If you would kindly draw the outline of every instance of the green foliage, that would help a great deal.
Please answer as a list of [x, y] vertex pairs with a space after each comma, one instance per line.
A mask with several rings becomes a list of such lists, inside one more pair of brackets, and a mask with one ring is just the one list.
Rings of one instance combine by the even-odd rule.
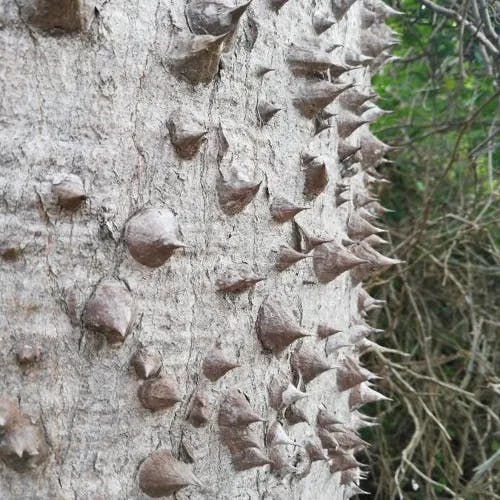
[[372, 293], [387, 300], [385, 311], [376, 318], [379, 327], [387, 329], [378, 343], [411, 355], [403, 358], [393, 354], [376, 353], [370, 360], [372, 369], [386, 375], [381, 387], [395, 402], [371, 410], [374, 415], [382, 415], [381, 427], [370, 431], [377, 444], [368, 454], [373, 477], [364, 488], [371, 490], [376, 499], [497, 498], [499, 483], [494, 461], [480, 474], [475, 470], [498, 450], [498, 440], [500, 380], [498, 376], [500, 285], [500, 212], [498, 204], [499, 115], [498, 63], [485, 56], [476, 38], [454, 21], [437, 14], [416, 0], [404, 0], [392, 6], [407, 14], [389, 22], [401, 35], [401, 46], [394, 52], [401, 60], [385, 67], [373, 81], [380, 98], [377, 105], [394, 112], [381, 118], [372, 128], [383, 141], [401, 148], [392, 158], [396, 165], [383, 168], [393, 184], [382, 193], [383, 204], [395, 211], [384, 218], [390, 230], [392, 251], [408, 264], [399, 267], [394, 274], [372, 281]]

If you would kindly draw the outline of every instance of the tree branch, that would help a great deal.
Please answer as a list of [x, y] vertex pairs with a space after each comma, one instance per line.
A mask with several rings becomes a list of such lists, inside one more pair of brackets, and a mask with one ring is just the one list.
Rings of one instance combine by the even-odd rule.
[[484, 0], [476, 0], [481, 19], [484, 24], [485, 31], [487, 36], [498, 46], [499, 44], [499, 37], [492, 26], [490, 17], [488, 13], [486, 4]]
[[496, 56], [500, 55], [500, 49], [494, 45], [494, 43], [487, 38], [485, 34], [481, 31], [471, 22], [456, 12], [447, 8], [437, 5], [429, 0], [418, 0], [424, 5], [430, 8], [435, 12], [443, 15], [460, 23], [463, 23], [464, 27], [492, 54]]

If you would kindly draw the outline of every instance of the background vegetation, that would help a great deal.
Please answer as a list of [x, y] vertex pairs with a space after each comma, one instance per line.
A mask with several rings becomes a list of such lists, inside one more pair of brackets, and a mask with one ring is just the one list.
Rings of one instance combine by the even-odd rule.
[[366, 357], [367, 364], [385, 378], [379, 388], [394, 400], [369, 410], [380, 417], [380, 426], [369, 430], [368, 440], [374, 444], [367, 454], [372, 474], [362, 487], [377, 499], [500, 498], [499, 450], [500, 380], [498, 374], [500, 287], [500, 212], [498, 204], [499, 126], [499, 67], [498, 4], [472, 0], [453, 2], [443, 0], [437, 5], [427, 0], [404, 0], [391, 5], [406, 14], [389, 22], [401, 37], [401, 46], [393, 52], [402, 59], [384, 68], [374, 81], [381, 107], [395, 112], [380, 119], [372, 129], [387, 143], [402, 147], [392, 158], [394, 164], [382, 170], [393, 183], [380, 194], [384, 205], [395, 211], [384, 218], [391, 232], [390, 250], [385, 252], [406, 261], [390, 274], [383, 275], [370, 284], [372, 294], [387, 301], [386, 306], [371, 319], [386, 331], [376, 340], [384, 346], [410, 355], [378, 351]]

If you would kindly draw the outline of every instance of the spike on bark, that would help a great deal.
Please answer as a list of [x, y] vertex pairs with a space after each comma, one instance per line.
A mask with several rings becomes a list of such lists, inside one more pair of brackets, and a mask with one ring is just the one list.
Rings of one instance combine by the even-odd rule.
[[342, 471], [340, 475], [340, 485], [342, 486], [349, 485], [358, 481], [359, 481], [360, 477], [359, 470], [357, 469], [350, 469], [348, 470]]
[[364, 184], [368, 186], [372, 184], [382, 184], [389, 185], [392, 183], [388, 179], [379, 174], [375, 169], [371, 168], [365, 170], [364, 179], [363, 177]]
[[252, 408], [249, 402], [243, 393], [237, 389], [233, 389], [228, 392], [221, 404], [218, 418], [219, 426], [232, 427], [244, 427], [252, 423], [264, 421]]
[[257, 467], [261, 467], [270, 464], [270, 460], [260, 448], [251, 447], [243, 449], [243, 450], [232, 455], [232, 462], [235, 468], [235, 470], [240, 471], [248, 470]]
[[263, 125], [269, 122], [273, 116], [282, 109], [264, 101], [260, 101], [257, 106], [257, 117], [260, 125]]
[[328, 338], [326, 344], [325, 349], [327, 354], [330, 354], [342, 348], [348, 347], [352, 347], [355, 343], [355, 342], [349, 332], [340, 332]]
[[344, 424], [333, 415], [326, 410], [322, 408], [320, 408], [317, 415], [316, 422], [318, 426], [327, 429], [332, 426], [340, 425]]
[[332, 102], [343, 92], [352, 87], [355, 84], [333, 84], [329, 82], [319, 80], [321, 81], [312, 81], [307, 84], [298, 92], [293, 99], [293, 103], [306, 118], [314, 118], [318, 113]]
[[302, 409], [293, 404], [287, 407], [285, 411], [284, 415], [289, 425], [295, 425], [301, 423], [308, 423], [307, 415]]
[[152, 410], [153, 412], [169, 408], [182, 401], [182, 395], [176, 380], [173, 377], [164, 375], [157, 378], [146, 380], [139, 388], [137, 394], [141, 403], [144, 408]]
[[341, 246], [331, 242], [322, 244], [315, 248], [313, 258], [313, 265], [315, 273], [321, 283], [327, 283], [333, 280], [345, 272], [354, 268], [362, 264], [366, 261], [356, 256], [348, 250]]
[[18, 472], [24, 472], [35, 468], [42, 464], [48, 457], [49, 453], [49, 448], [43, 431], [40, 425], [32, 423], [28, 416], [21, 412], [20, 408], [14, 400], [0, 395], [0, 459], [10, 468]]
[[377, 201], [373, 201], [366, 206], [366, 209], [371, 216], [374, 217], [380, 217], [389, 212], [393, 212], [393, 210], [388, 209], [384, 207]]
[[[340, 174], [343, 179], [346, 178], [355, 176], [359, 171], [359, 166], [350, 161], [352, 160], [348, 158], [347, 165], [345, 162], [342, 166], [342, 170], [341, 168]], [[351, 158], [355, 159], [357, 155], [355, 155]]]
[[163, 449], [154, 452], [144, 461], [139, 470], [139, 486], [142, 491], [151, 497], [156, 497], [171, 496], [187, 486], [194, 485], [200, 486], [200, 483], [192, 471], [191, 466], [174, 458], [170, 449]]
[[371, 106], [363, 106], [363, 111], [361, 115], [362, 119], [366, 120], [370, 122], [373, 122], [377, 120], [381, 117], [388, 114], [393, 112], [385, 110], [374, 104], [369, 105]]
[[52, 189], [57, 199], [58, 204], [63, 208], [67, 210], [74, 211], [78, 209], [87, 198], [85, 188], [82, 180], [79, 176], [72, 174], [67, 174], [69, 175], [57, 176], [52, 183]]
[[339, 137], [344, 139], [348, 137], [353, 133], [360, 127], [369, 122], [362, 118], [347, 110], [343, 110], [336, 118], [337, 130]]
[[178, 235], [179, 231], [176, 218], [172, 211], [167, 208], [151, 207], [142, 210], [133, 215], [126, 225], [124, 233], [124, 238], [130, 253], [137, 262], [146, 266], [155, 268], [162, 265], [171, 257], [175, 250], [187, 246], [180, 241]]
[[131, 363], [138, 377], [144, 380], [156, 377], [159, 373], [162, 367], [162, 359], [159, 352], [149, 347], [143, 347], [136, 351], [131, 360]]
[[330, 67], [331, 63], [330, 57], [327, 53], [315, 48], [308, 48], [292, 46], [287, 57], [287, 62], [292, 72], [297, 75], [315, 75], [327, 72]]
[[348, 141], [344, 139], [340, 138], [337, 144], [337, 153], [340, 164], [354, 155], [361, 150], [361, 145], [357, 143], [352, 144]]
[[311, 257], [307, 255], [300, 253], [289, 247], [282, 245], [279, 249], [276, 267], [279, 272], [281, 272], [292, 266], [294, 264], [302, 260]]
[[335, 19], [329, 17], [326, 11], [316, 11], [313, 16], [313, 26], [315, 31], [317, 35], [320, 35], [326, 31], [337, 22]]
[[378, 23], [379, 22], [383, 21], [393, 16], [400, 16], [405, 14], [391, 7], [381, 0], [365, 0], [364, 4], [367, 9], [373, 12], [376, 15]]
[[206, 393], [202, 390], [197, 390], [193, 396], [191, 402], [189, 411], [187, 419], [193, 426], [198, 428], [203, 427], [207, 425], [210, 419], [211, 415], [211, 409], [210, 402]]
[[276, 446], [269, 449], [268, 453], [270, 462], [270, 471], [274, 474], [280, 477], [283, 477], [288, 474], [292, 474], [297, 473], [297, 468], [292, 465], [289, 460], [289, 457], [285, 448]]
[[303, 194], [309, 197], [314, 197], [319, 195], [325, 190], [329, 180], [328, 169], [325, 162], [321, 158], [316, 158], [311, 161], [306, 163], [304, 166], [305, 172], [305, 176]]
[[323, 428], [319, 428], [317, 432], [323, 448], [329, 450], [334, 450], [338, 448], [338, 443], [331, 432]]
[[179, 156], [185, 159], [190, 159], [194, 157], [199, 150], [201, 144], [206, 138], [207, 132], [199, 121], [188, 112], [180, 108], [173, 112], [168, 121], [167, 126], [172, 144], [175, 150]]
[[365, 67], [374, 62], [374, 58], [363, 54], [357, 51], [347, 48], [345, 51], [344, 56], [346, 63], [352, 65], [356, 66], [360, 65]]
[[357, 409], [363, 405], [369, 403], [387, 400], [389, 399], [376, 391], [372, 389], [366, 384], [361, 384], [352, 388], [349, 394], [349, 408], [353, 410]]
[[106, 280], [97, 285], [92, 295], [87, 302], [85, 308], [83, 315], [83, 321], [88, 328], [97, 332], [102, 333], [110, 344], [123, 343], [132, 328], [135, 314], [133, 299], [130, 293], [121, 282], [110, 280]]
[[370, 71], [374, 74], [387, 64], [397, 61], [401, 60], [401, 58], [396, 56], [392, 56], [389, 51], [383, 51], [378, 57], [373, 59], [373, 60], [370, 64]]
[[345, 193], [349, 190], [349, 186], [346, 184], [341, 184], [337, 183], [335, 187], [335, 207], [339, 207], [350, 200]]
[[357, 0], [332, 0], [332, 8], [335, 16], [338, 21], [342, 19], [343, 17], [355, 2]]
[[322, 237], [318, 237], [309, 232], [300, 226], [296, 223], [298, 229], [301, 236], [302, 242], [303, 251], [308, 254], [312, 250], [320, 245], [334, 241], [330, 238]]
[[360, 208], [365, 206], [375, 201], [377, 201], [377, 198], [372, 196], [371, 193], [367, 192], [358, 192], [354, 194], [353, 199], [353, 203], [355, 207], [356, 208]]
[[284, 446], [290, 446], [288, 445], [296, 446], [296, 444], [287, 434], [279, 422], [275, 421], [269, 428], [266, 434], [266, 443], [267, 447]]
[[320, 461], [328, 461], [329, 459], [321, 444], [312, 441], [308, 441], [305, 446], [306, 451], [311, 461], [311, 462]]
[[300, 374], [305, 384], [310, 382], [318, 376], [332, 368], [327, 361], [321, 356], [308, 347], [303, 346], [293, 354], [291, 358], [291, 364], [292, 368], [296, 373]]
[[218, 348], [213, 348], [204, 359], [202, 365], [203, 374], [211, 381], [215, 382], [231, 370], [241, 366], [227, 357], [222, 350]]
[[362, 91], [357, 87], [353, 87], [347, 91], [342, 94], [339, 98], [339, 102], [345, 109], [349, 110], [354, 113], [358, 114], [362, 111], [362, 107], [371, 100], [377, 98], [377, 94], [373, 92], [367, 91]]
[[290, 220], [294, 218], [294, 216], [303, 211], [309, 209], [309, 207], [300, 206], [296, 205], [281, 197], [276, 197], [273, 201], [270, 208], [271, 215], [274, 220], [279, 223], [283, 223]]
[[358, 468], [361, 464], [354, 457], [351, 452], [344, 452], [340, 450], [336, 451], [329, 452], [330, 460], [330, 470], [332, 473], [342, 471]]
[[338, 60], [333, 59], [328, 53], [316, 48], [292, 47], [289, 52], [287, 60], [292, 72], [297, 75], [304, 75], [309, 76], [320, 75], [328, 71], [333, 78], [337, 78], [344, 73], [354, 68]]
[[256, 71], [257, 76], [262, 77], [271, 72], [277, 71], [276, 70], [276, 69], [271, 67], [263, 66], [258, 66], [257, 70]]
[[317, 334], [321, 339], [325, 339], [327, 338], [343, 331], [343, 329], [340, 329], [336, 326], [331, 325], [322, 323], [324, 324], [322, 324], [318, 325]]
[[391, 37], [385, 36], [382, 34], [373, 31], [373, 26], [371, 29], [365, 30], [361, 32], [360, 41], [360, 48], [363, 54], [374, 58], [381, 54], [384, 51], [398, 45], [398, 41]]
[[365, 337], [373, 333], [383, 332], [383, 330], [375, 328], [369, 325], [365, 321], [360, 320], [353, 323], [349, 329], [349, 333], [352, 339], [356, 342]]
[[337, 208], [350, 201], [351, 201], [351, 199], [342, 194], [340, 194], [335, 196], [335, 205]]
[[357, 213], [353, 212], [349, 217], [347, 225], [347, 233], [349, 237], [356, 241], [360, 241], [369, 236], [375, 234], [386, 232], [385, 230], [376, 227], [364, 219]]
[[253, 199], [260, 188], [261, 182], [251, 181], [238, 170], [234, 170], [226, 177], [221, 175], [217, 184], [217, 191], [219, 203], [223, 212], [228, 215], [234, 215], [242, 211]]
[[358, 215], [363, 219], [371, 223], [377, 218], [374, 214], [368, 211], [366, 207], [361, 207], [357, 208], [355, 207], [357, 214]]
[[[363, 428], [369, 427], [373, 427], [379, 425], [376, 419], [362, 414], [359, 411], [355, 410], [351, 412], [350, 424], [350, 428], [355, 431], [357, 431]], [[358, 390], [355, 388], [351, 391], [355, 392]]]
[[335, 193], [336, 195], [341, 194], [345, 192], [350, 190], [350, 188], [349, 184], [343, 183], [337, 183], [335, 186]]
[[307, 394], [297, 389], [286, 377], [278, 376], [272, 379], [269, 388], [269, 401], [272, 408], [276, 410], [281, 410], [308, 396]]
[[363, 242], [372, 247], [380, 246], [388, 244], [388, 241], [385, 240], [377, 235], [371, 235], [365, 239]]
[[255, 275], [252, 273], [231, 271], [227, 271], [216, 280], [216, 286], [218, 291], [230, 293], [241, 293], [250, 289], [260, 282], [265, 280], [265, 277]]
[[368, 380], [368, 376], [360, 370], [360, 368], [351, 358], [346, 358], [342, 364], [337, 368], [336, 372], [337, 386], [339, 391], [343, 392], [352, 388]]
[[259, 310], [256, 325], [256, 329], [258, 337], [264, 347], [275, 354], [279, 354], [295, 341], [309, 335], [296, 321], [294, 317], [284, 309], [282, 305], [275, 299], [268, 297], [262, 304]]
[[207, 34], [216, 36], [228, 34], [225, 46], [226, 51], [230, 48], [241, 17], [249, 7], [251, 0], [239, 6], [235, 6], [226, 0], [191, 0], [186, 7], [186, 16], [190, 30], [194, 33], [199, 35], [203, 35]]
[[39, 28], [46, 31], [50, 31], [70, 33], [76, 33], [83, 32], [87, 30], [91, 20], [93, 7], [92, 3], [85, 0], [37, 0], [35, 3], [35, 9], [29, 19], [30, 23]]
[[394, 265], [403, 263], [403, 261], [387, 257], [379, 253], [363, 241], [356, 245], [355, 244], [354, 253], [366, 262], [355, 272], [355, 278], [361, 281], [362, 280], [373, 274], [382, 272]]
[[218, 36], [206, 35], [193, 35], [180, 37], [174, 41], [172, 49], [169, 55], [169, 62], [173, 70], [180, 76], [193, 84], [208, 83], [213, 80], [219, 69], [219, 64], [221, 56], [226, 40], [230, 34], [226, 33]]
[[362, 7], [360, 10], [360, 25], [363, 29], [367, 29], [371, 27], [376, 21], [377, 23], [377, 17], [375, 13], [371, 10], [367, 9], [366, 7]]
[[261, 448], [261, 441], [257, 436], [253, 429], [249, 427], [226, 427], [220, 427], [221, 437], [221, 441], [228, 449], [231, 455], [248, 448]]
[[333, 432], [334, 439], [338, 442], [340, 448], [345, 451], [352, 450], [358, 450], [367, 447], [368, 443], [360, 438], [357, 434], [352, 431], [347, 430], [343, 431]]
[[276, 11], [278, 11], [290, 0], [269, 0], [270, 2], [271, 8]]
[[333, 128], [333, 124], [331, 122], [329, 118], [325, 119], [324, 120], [323, 115], [324, 114], [326, 115], [330, 113], [324, 113], [324, 110], [318, 114], [314, 119], [314, 128], [315, 126], [314, 134], [315, 136], [328, 129]]
[[377, 300], [370, 296], [366, 291], [361, 285], [358, 289], [358, 293], [357, 306], [360, 313], [364, 311], [370, 311], [370, 310], [382, 307], [385, 301], [381, 300]]
[[394, 149], [378, 139], [372, 133], [367, 133], [361, 137], [360, 143], [361, 143], [362, 164], [364, 168], [376, 167], [382, 160], [385, 155]]
[[364, 495], [369, 495], [370, 493], [366, 491], [361, 489], [360, 487], [355, 484], [351, 484], [351, 485], [344, 487], [344, 499], [347, 500], [355, 496]]

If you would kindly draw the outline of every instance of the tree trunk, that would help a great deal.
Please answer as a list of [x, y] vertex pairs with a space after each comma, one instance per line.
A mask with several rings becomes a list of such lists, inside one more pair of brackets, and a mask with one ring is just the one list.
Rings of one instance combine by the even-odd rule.
[[[358, 479], [351, 446], [327, 442], [350, 436], [316, 420], [327, 412], [354, 429], [363, 424], [349, 406], [350, 386], [369, 377], [357, 367], [358, 347], [338, 347], [352, 342], [361, 317], [358, 305], [364, 297], [349, 269], [373, 271], [355, 257], [359, 243], [347, 248], [347, 219], [362, 204], [354, 198], [366, 192], [366, 173], [382, 156], [366, 126], [357, 122], [363, 109], [350, 101], [369, 89], [370, 66], [384, 61], [385, 55], [372, 61], [358, 52], [368, 40], [360, 35], [365, 6], [291, 1], [279, 8], [276, 2], [257, 0], [246, 9], [232, 10], [217, 0], [218, 9], [206, 7], [207, 2], [140, 2], [89, 0], [4, 0], [0, 6], [2, 187], [0, 261], [2, 400], [0, 406], [1, 499], [124, 499], [176, 493], [178, 498], [237, 499], [340, 499], [354, 495]], [[327, 449], [328, 460], [316, 460], [314, 444]], [[342, 164], [345, 154], [361, 142], [362, 149]], [[380, 14], [368, 32], [380, 36]], [[326, 326], [345, 331], [326, 340], [318, 336], [332, 333]], [[299, 409], [307, 416], [307, 422], [293, 423]], [[298, 446], [283, 444], [282, 429]], [[376, 2], [365, 2], [371, 13], [382, 7]], [[342, 184], [348, 184], [347, 203], [342, 203]], [[289, 384], [308, 395], [289, 406], [299, 396]], [[279, 198], [309, 209], [297, 211]], [[366, 237], [350, 227], [356, 241]], [[336, 339], [326, 356], [324, 346]], [[358, 68], [346, 71], [346, 61]]]

